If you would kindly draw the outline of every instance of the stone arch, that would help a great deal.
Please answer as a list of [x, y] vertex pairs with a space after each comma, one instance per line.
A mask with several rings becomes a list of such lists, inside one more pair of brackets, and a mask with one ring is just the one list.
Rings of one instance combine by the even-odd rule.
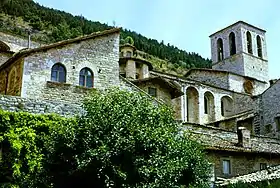
[[193, 123], [199, 123], [199, 94], [197, 89], [193, 87], [188, 87], [186, 91], [187, 107], [187, 121]]
[[5, 52], [10, 51], [10, 47], [5, 43], [1, 41], [0, 42], [0, 52]]
[[252, 39], [250, 31], [248, 31], [246, 32], [247, 46], [247, 52], [251, 54], [253, 54], [252, 43]]
[[207, 91], [204, 94], [204, 114], [207, 114], [208, 116], [208, 121], [213, 121], [215, 118], [215, 109], [214, 96], [211, 92]]
[[217, 59], [218, 61], [222, 61], [224, 58], [223, 43], [223, 41], [220, 37], [217, 41]]
[[221, 115], [225, 117], [228, 117], [232, 115], [233, 111], [233, 101], [231, 97], [227, 96], [223, 96], [221, 99]]
[[236, 46], [235, 37], [235, 33], [233, 32], [232, 31], [229, 35], [229, 43], [230, 55], [232, 55], [236, 54]]
[[262, 44], [261, 39], [259, 35], [258, 34], [256, 38], [257, 42], [257, 47], [258, 57], [262, 58], [263, 57], [262, 48]]

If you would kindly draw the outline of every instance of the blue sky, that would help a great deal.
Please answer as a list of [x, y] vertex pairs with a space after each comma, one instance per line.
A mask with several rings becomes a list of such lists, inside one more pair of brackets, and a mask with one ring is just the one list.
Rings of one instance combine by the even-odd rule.
[[114, 20], [117, 26], [129, 29], [141, 34], [147, 37], [156, 39], [159, 41], [164, 40], [165, 44], [169, 43], [174, 45], [189, 52], [195, 52], [206, 58], [210, 58], [210, 41], [208, 36], [216, 31], [225, 27], [239, 20], [245, 21], [251, 24], [264, 29], [267, 31], [266, 35], [268, 51], [269, 69], [269, 74], [270, 78], [280, 78], [280, 0], [34, 0], [42, 5], [53, 8], [66, 11], [75, 15], [82, 15], [88, 19], [112, 25]]

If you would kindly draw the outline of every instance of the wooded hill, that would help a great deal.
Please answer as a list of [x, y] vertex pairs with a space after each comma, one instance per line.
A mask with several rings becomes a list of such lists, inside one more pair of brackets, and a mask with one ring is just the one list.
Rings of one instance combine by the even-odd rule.
[[[88, 20], [82, 16], [74, 16], [66, 12], [42, 6], [30, 0], [0, 0], [0, 31], [11, 32], [11, 33], [23, 36], [27, 36], [27, 29], [33, 31], [33, 39], [47, 43], [54, 42], [75, 37], [86, 34], [89, 34], [93, 32], [105, 30], [112, 27], [95, 21]], [[150, 39], [133, 31], [123, 29], [121, 32], [121, 44], [128, 35], [133, 38], [136, 48], [149, 54], [156, 58], [151, 60], [156, 63], [156, 69], [165, 69], [166, 72], [170, 72], [169, 69], [174, 72], [179, 73], [184, 71], [182, 70], [197, 67], [195, 68], [211, 67], [211, 60], [202, 58], [199, 54], [193, 52], [191, 53], [181, 50], [174, 46], [169, 44], [165, 44], [154, 39]], [[162, 62], [157, 66], [157, 58], [161, 59], [168, 63], [162, 66]]]

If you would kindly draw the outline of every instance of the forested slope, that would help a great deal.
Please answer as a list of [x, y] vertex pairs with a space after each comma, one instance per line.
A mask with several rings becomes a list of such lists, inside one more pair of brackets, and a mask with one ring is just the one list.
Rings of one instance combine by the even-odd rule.
[[[110, 26], [94, 21], [88, 20], [82, 16], [74, 16], [66, 12], [45, 7], [38, 4], [30, 0], [0, 0], [0, 31], [11, 32], [23, 36], [27, 35], [27, 29], [31, 29], [33, 32], [33, 39], [46, 42], [46, 43], [58, 41], [86, 34], [111, 28]], [[121, 42], [128, 36], [132, 37], [136, 48], [153, 56], [169, 62], [163, 66], [176, 72], [176, 69], [188, 69], [194, 67], [200, 68], [203, 67], [210, 67], [211, 63], [209, 59], [204, 59], [198, 54], [193, 52], [191, 53], [179, 49], [173, 45], [165, 44], [154, 39], [150, 39], [135, 32], [123, 29], [121, 33]], [[160, 69], [160, 66], [156, 68]]]

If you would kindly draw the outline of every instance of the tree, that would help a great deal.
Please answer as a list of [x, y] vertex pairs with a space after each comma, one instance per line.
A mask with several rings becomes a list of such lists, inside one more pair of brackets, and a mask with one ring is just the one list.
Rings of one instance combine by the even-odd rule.
[[129, 44], [134, 45], [134, 41], [132, 37], [128, 36], [125, 38], [125, 43]]
[[105, 91], [96, 91], [85, 100], [84, 105], [85, 112], [83, 116], [72, 118], [65, 118], [55, 115], [36, 115], [25, 113], [6, 112], [0, 111], [0, 141], [3, 154], [0, 158], [0, 187], [27, 187], [31, 188], [40, 187], [68, 188], [89, 187], [136, 187], [141, 188], [172, 187], [207, 187], [210, 173], [210, 168], [202, 149], [199, 144], [188, 139], [179, 133], [179, 128], [173, 118], [171, 110], [167, 106], [154, 103], [150, 98], [138, 93], [123, 91], [116, 89], [110, 89]]
[[[179, 135], [179, 129], [173, 118], [171, 110], [165, 105], [154, 104], [150, 99], [138, 93], [133, 93], [116, 89], [110, 89], [103, 92], [98, 91], [94, 93], [85, 101], [84, 106], [86, 114], [79, 119], [75, 139], [70, 141], [76, 145], [69, 152], [59, 153], [55, 155], [68, 159], [72, 158], [63, 153], [69, 153], [76, 158], [77, 163], [74, 171], [70, 174], [66, 171], [57, 171], [54, 177], [53, 181], [57, 187], [179, 187], [184, 185], [187, 187], [193, 186], [202, 187], [206, 186], [208, 181], [210, 172], [208, 163], [204, 154], [198, 144]], [[60, 164], [64, 169], [71, 160], [69, 160], [63, 164]], [[62, 169], [58, 167], [57, 170]]]

